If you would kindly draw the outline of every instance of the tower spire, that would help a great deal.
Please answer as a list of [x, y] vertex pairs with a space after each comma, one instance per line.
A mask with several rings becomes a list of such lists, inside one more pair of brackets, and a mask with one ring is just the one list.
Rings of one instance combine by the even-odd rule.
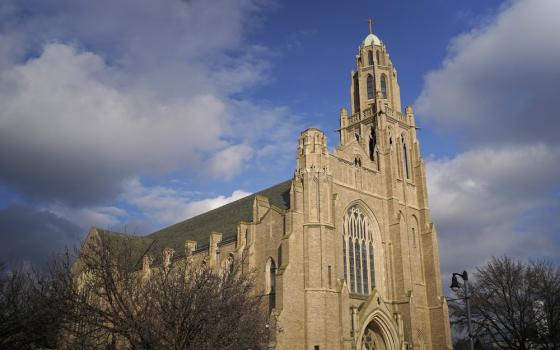
[[372, 29], [374, 21], [370, 18], [368, 20], [369, 30], [369, 34], [372, 34]]

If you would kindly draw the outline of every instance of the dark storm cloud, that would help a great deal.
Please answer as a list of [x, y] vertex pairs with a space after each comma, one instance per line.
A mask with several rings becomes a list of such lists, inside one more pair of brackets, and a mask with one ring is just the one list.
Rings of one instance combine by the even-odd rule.
[[38, 211], [32, 208], [24, 206], [13, 206], [0, 210], [0, 241], [0, 262], [10, 265], [28, 263], [37, 266], [43, 265], [53, 254], [63, 252], [66, 247], [71, 248], [76, 247], [85, 236], [84, 230], [66, 220], [45, 211]]

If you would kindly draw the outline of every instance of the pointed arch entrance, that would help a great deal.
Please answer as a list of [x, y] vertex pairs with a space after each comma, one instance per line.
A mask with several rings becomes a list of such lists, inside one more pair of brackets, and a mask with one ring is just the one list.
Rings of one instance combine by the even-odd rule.
[[400, 342], [396, 324], [383, 308], [385, 307], [381, 307], [372, 312], [363, 324], [358, 341], [358, 345], [357, 349], [362, 350], [400, 350]]
[[377, 323], [371, 322], [366, 328], [362, 337], [362, 350], [387, 350], [388, 348], [382, 331]]

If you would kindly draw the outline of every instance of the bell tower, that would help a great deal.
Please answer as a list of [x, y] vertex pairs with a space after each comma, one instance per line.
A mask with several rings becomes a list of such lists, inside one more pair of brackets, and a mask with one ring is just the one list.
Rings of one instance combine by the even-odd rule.
[[397, 73], [391, 61], [390, 57], [384, 44], [372, 31], [372, 21], [370, 18], [370, 32], [363, 41], [359, 47], [356, 57], [356, 70], [351, 72], [351, 87], [350, 89], [352, 105], [352, 115], [370, 108], [375, 107], [379, 108], [380, 104], [386, 104], [395, 111], [401, 112], [400, 90], [397, 81]]
[[373, 21], [369, 19], [369, 33], [359, 46], [355, 59], [355, 70], [351, 71], [350, 98], [350, 115], [346, 108], [342, 108], [339, 115], [340, 127], [340, 145], [343, 146], [356, 140], [368, 154], [370, 161], [378, 163], [380, 148], [379, 144], [381, 135], [384, 131], [379, 117], [384, 114], [395, 119], [400, 119], [411, 126], [415, 124], [412, 109], [408, 106], [405, 114], [401, 113], [402, 108], [396, 68], [395, 68], [385, 45], [373, 32]]

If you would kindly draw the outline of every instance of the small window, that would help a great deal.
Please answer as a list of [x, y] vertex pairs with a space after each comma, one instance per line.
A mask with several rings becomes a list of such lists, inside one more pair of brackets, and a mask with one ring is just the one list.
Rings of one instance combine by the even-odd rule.
[[379, 51], [376, 51], [376, 59], [379, 65], [381, 63], [380, 59], [380, 55]]
[[368, 51], [368, 63], [369, 65], [373, 65], [374, 64], [373, 59], [373, 53], [372, 51]]

